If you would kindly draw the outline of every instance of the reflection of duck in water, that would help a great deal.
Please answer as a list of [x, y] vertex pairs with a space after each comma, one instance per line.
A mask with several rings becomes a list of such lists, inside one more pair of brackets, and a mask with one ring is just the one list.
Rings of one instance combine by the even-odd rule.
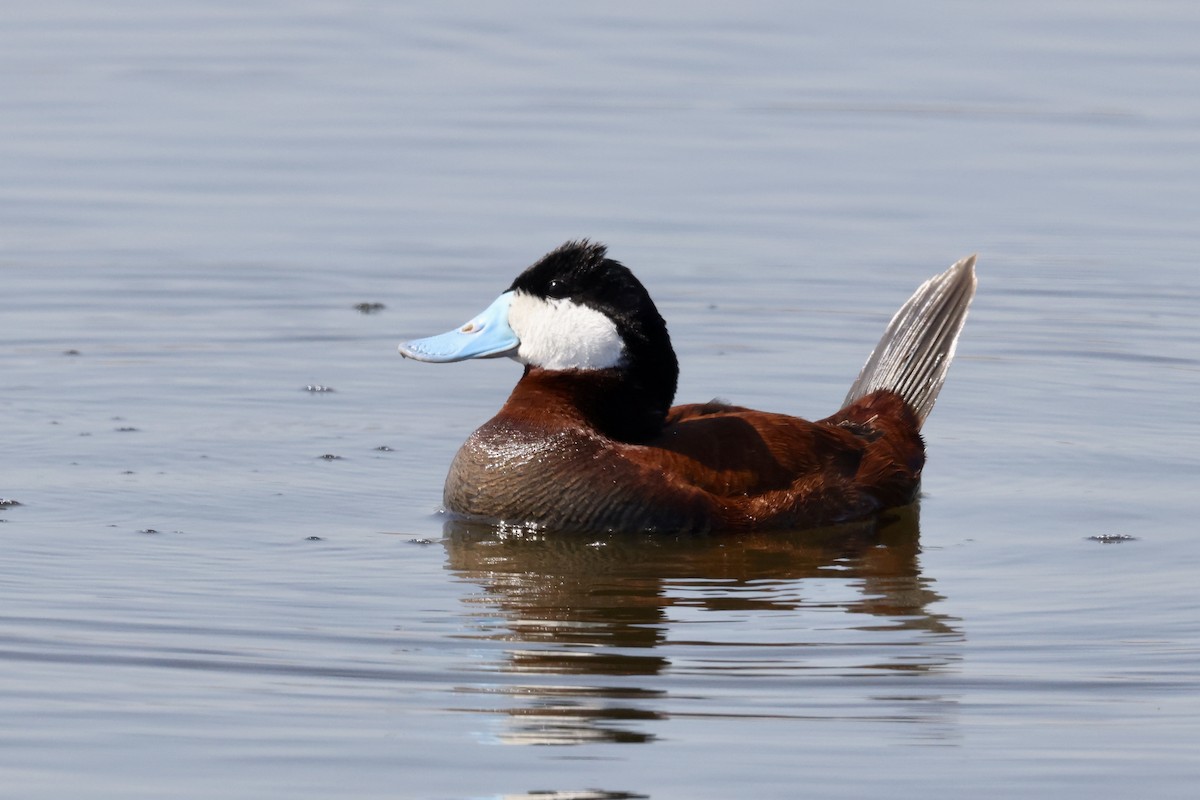
[[480, 704], [510, 719], [499, 737], [513, 743], [639, 742], [654, 738], [657, 720], [688, 711], [690, 694], [720, 691], [737, 698], [749, 685], [723, 683], [751, 673], [766, 683], [827, 675], [863, 677], [937, 670], [958, 659], [961, 637], [955, 621], [928, 608], [941, 598], [919, 571], [917, 510], [911, 506], [872, 520], [801, 532], [750, 533], [730, 538], [625, 534], [561, 536], [455, 520], [445, 524], [448, 567], [483, 590], [469, 598], [472, 638], [498, 643]]
[[444, 500], [448, 510], [473, 518], [572, 530], [742, 531], [819, 526], [855, 519], [910, 503], [916, 495], [925, 456], [919, 431], [942, 386], [975, 286], [972, 256], [924, 284], [897, 314], [837, 413], [817, 422], [713, 402], [671, 408], [679, 369], [664, 322], [641, 283], [598, 244], [567, 243], [522, 273], [487, 310], [454, 332], [401, 344], [400, 353], [413, 359], [440, 362], [508, 355], [525, 365], [525, 372], [499, 414], [472, 434], [456, 456], [446, 481]]

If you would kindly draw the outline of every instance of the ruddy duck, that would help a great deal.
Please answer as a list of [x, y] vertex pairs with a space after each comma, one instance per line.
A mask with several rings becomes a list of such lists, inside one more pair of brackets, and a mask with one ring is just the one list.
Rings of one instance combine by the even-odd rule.
[[400, 344], [402, 356], [432, 363], [507, 356], [524, 365], [523, 375], [499, 413], [470, 436], [454, 458], [443, 490], [446, 509], [471, 518], [556, 530], [626, 530], [680, 532], [737, 531], [819, 526], [856, 519], [915, 501], [925, 456], [920, 430], [942, 386], [976, 287], [973, 255], [926, 282], [897, 313], [836, 413], [817, 422], [715, 402], [672, 407], [679, 369], [665, 323], [644, 287], [625, 266], [607, 257], [605, 246], [585, 241], [566, 243], [524, 271], [487, 309], [455, 331]]

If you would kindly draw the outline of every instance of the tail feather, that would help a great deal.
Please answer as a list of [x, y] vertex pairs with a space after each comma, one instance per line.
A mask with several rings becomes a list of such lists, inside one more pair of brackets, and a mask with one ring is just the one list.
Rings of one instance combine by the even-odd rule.
[[900, 395], [914, 411], [922, 425], [930, 412], [943, 384], [976, 287], [974, 267], [976, 259], [973, 255], [957, 262], [945, 272], [924, 282], [895, 315], [849, 391], [843, 405], [848, 405], [875, 391], [890, 390]]

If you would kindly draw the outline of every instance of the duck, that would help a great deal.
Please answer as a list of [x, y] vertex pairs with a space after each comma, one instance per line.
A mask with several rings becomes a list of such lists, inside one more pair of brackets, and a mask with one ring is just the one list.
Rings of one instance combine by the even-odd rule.
[[680, 367], [665, 322], [643, 284], [600, 243], [584, 239], [565, 242], [528, 267], [482, 312], [451, 332], [401, 342], [399, 354], [415, 361], [438, 363], [506, 357], [523, 365], [522, 376], [497, 414], [469, 435], [451, 462], [443, 490], [444, 509], [456, 518], [526, 529], [569, 532], [724, 533], [815, 528], [865, 519], [916, 502], [926, 455], [921, 428], [941, 390], [976, 288], [975, 256], [966, 257], [924, 283], [896, 313], [835, 414], [813, 421], [782, 413], [755, 410], [719, 400], [673, 406]]

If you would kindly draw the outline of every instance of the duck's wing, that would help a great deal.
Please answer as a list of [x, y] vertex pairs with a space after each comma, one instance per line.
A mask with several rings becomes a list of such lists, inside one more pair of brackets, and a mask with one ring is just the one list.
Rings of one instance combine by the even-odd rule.
[[911, 502], [918, 485], [924, 454], [914, 416], [902, 399], [892, 393], [880, 392], [863, 399], [828, 419], [814, 422], [790, 416], [713, 403], [673, 408], [663, 433], [641, 454], [640, 461], [650, 471], [656, 471], [677, 491], [695, 500], [701, 494], [722, 527], [731, 529], [772, 526], [782, 527], [821, 524], [863, 516], [877, 510]]
[[693, 485], [718, 495], [752, 496], [774, 491], [782, 491], [813, 480], [850, 480], [855, 475], [865, 452], [867, 442], [850, 430], [832, 425], [811, 422], [800, 418], [714, 403], [672, 408], [665, 431], [650, 445], [661, 452], [666, 469]]

